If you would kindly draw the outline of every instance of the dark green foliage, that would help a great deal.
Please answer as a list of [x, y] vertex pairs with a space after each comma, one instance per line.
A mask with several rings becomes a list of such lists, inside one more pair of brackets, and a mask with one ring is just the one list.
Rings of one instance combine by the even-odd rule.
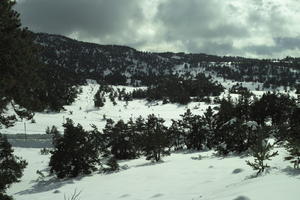
[[250, 97], [252, 95], [248, 88], [247, 87], [243, 87], [242, 84], [236, 83], [238, 84], [233, 85], [229, 90], [229, 92], [234, 94], [238, 94]]
[[[253, 169], [257, 171], [257, 176], [265, 171], [265, 169], [269, 168], [270, 166], [265, 163], [265, 161], [270, 160], [271, 160], [271, 158], [277, 155], [278, 155], [278, 151], [272, 152], [274, 145], [272, 145], [261, 135], [257, 141], [256, 145], [252, 146], [251, 151], [252, 149], [252, 154], [254, 158], [254, 162], [246, 161], [247, 165], [251, 166]], [[261, 131], [259, 134], [262, 134]]]
[[285, 161], [286, 160], [290, 161], [295, 169], [299, 169], [300, 163], [300, 139], [296, 139], [298, 140], [291, 140], [286, 144], [286, 148], [289, 154], [289, 155], [285, 157]]
[[9, 127], [13, 126], [15, 122], [17, 119], [15, 115], [5, 116], [0, 115], [0, 128], [2, 128], [2, 126]]
[[187, 148], [188, 149], [201, 150], [205, 148], [207, 143], [207, 134], [206, 136], [207, 131], [204, 128], [204, 122], [202, 117], [197, 115], [193, 115], [190, 110], [191, 109], [187, 109], [183, 116], [182, 114], [182, 119], [179, 123], [183, 132], [184, 138], [184, 142]]
[[160, 161], [162, 156], [167, 155], [171, 154], [170, 153], [169, 149], [166, 147], [169, 147], [169, 143], [167, 132], [167, 128], [163, 125], [164, 121], [162, 118], [158, 118], [154, 115], [149, 115], [146, 122], [145, 123], [145, 131], [143, 135], [144, 141], [142, 149], [144, 154], [145, 155], [147, 160], [157, 161], [156, 162]]
[[111, 148], [111, 152], [117, 160], [118, 159], [131, 159], [136, 157], [136, 153], [134, 141], [134, 136], [135, 136], [134, 132], [130, 131], [129, 132], [128, 124], [123, 122], [122, 120], [121, 120], [116, 123], [111, 131], [111, 135], [108, 135], [109, 139], [109, 147]]
[[289, 154], [286, 158], [285, 156], [285, 160], [288, 160], [295, 165], [293, 167], [298, 169], [300, 164], [300, 129], [300, 108], [296, 107], [293, 111], [290, 118], [290, 125], [287, 134], [286, 139], [287, 141], [286, 148]]
[[41, 155], [48, 155], [50, 153], [50, 149], [44, 148], [43, 147], [40, 151]]
[[217, 96], [223, 91], [223, 87], [219, 84], [206, 77], [202, 74], [198, 74], [195, 78], [190, 77], [186, 78], [180, 77], [176, 75], [164, 76], [158, 78], [154, 84], [150, 86], [147, 90], [135, 90], [132, 94], [133, 98], [141, 99], [142, 98], [146, 98], [150, 101], [155, 100], [164, 100], [165, 103], [169, 101], [169, 102], [174, 103], [186, 104], [191, 101], [191, 97], [197, 97], [197, 99], [201, 100], [210, 95]]
[[13, 200], [13, 197], [7, 195], [0, 192], [0, 199], [3, 200]]
[[106, 164], [108, 167], [109, 168], [105, 168], [104, 171], [107, 172], [111, 172], [118, 171], [119, 169], [119, 165], [116, 158], [115, 157], [111, 157], [107, 160]]
[[97, 107], [103, 107], [105, 102], [105, 99], [104, 94], [106, 94], [99, 89], [94, 96], [94, 106]]
[[75, 99], [80, 91], [78, 87], [79, 84], [83, 84], [84, 80], [80, 78], [80, 76], [73, 72], [62, 67], [55, 65], [44, 65], [39, 71], [39, 75], [44, 82], [43, 89], [37, 90], [36, 93], [40, 102], [35, 105], [35, 110], [40, 111], [47, 109], [53, 111], [58, 111], [62, 110], [64, 105], [69, 105], [74, 102]]
[[296, 105], [295, 99], [294, 99], [287, 95], [274, 93], [269, 93], [269, 92], [265, 94], [260, 98], [261, 99], [255, 101], [251, 107], [252, 110], [251, 115], [252, 119], [258, 122], [260, 123], [258, 124], [264, 125], [265, 121], [269, 118], [271, 119], [273, 125], [279, 125], [286, 122], [288, 120], [289, 116], [293, 109]]
[[184, 149], [185, 147], [185, 137], [183, 129], [182, 131], [182, 126], [180, 126], [180, 122], [178, 121], [172, 120], [172, 124], [168, 129], [168, 135], [170, 142], [170, 146], [172, 147], [176, 150]]
[[203, 125], [202, 129], [205, 133], [207, 143], [206, 146], [210, 149], [214, 146], [215, 128], [215, 120], [212, 108], [209, 106], [204, 114], [203, 119], [202, 117], [203, 123]]
[[32, 109], [37, 101], [35, 91], [42, 86], [41, 81], [37, 74], [39, 66], [37, 55], [37, 49], [32, 39], [32, 34], [24, 28], [21, 28], [21, 24], [18, 13], [12, 8], [16, 1], [2, 0], [0, 6], [0, 70], [1, 74], [0, 83], [0, 113], [1, 117], [0, 124], [4, 123], [5, 127], [11, 125], [11, 118], [6, 120], [2, 114], [8, 102], [14, 101], [17, 104], [30, 110]]
[[0, 133], [0, 194], [1, 200], [4, 199], [10, 199], [11, 197], [5, 195], [5, 191], [11, 184], [15, 182], [19, 182], [21, 177], [22, 177], [24, 168], [26, 167], [27, 163], [26, 161], [14, 155], [13, 154], [13, 150], [6, 137], [3, 137]]
[[49, 164], [50, 168], [50, 172], [56, 174], [58, 178], [71, 177], [75, 177], [81, 174], [89, 174], [96, 170], [96, 165], [100, 163], [99, 156], [99, 149], [95, 145], [95, 139], [93, 134], [84, 130], [81, 125], [74, 126], [73, 121], [67, 118], [67, 121], [64, 125], [64, 134], [55, 141], [54, 149], [51, 153], [50, 163]]

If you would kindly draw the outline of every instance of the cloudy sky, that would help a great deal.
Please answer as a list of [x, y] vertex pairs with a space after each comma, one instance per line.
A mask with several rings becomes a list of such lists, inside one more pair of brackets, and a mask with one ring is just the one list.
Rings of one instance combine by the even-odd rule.
[[300, 4], [298, 0], [173, 0], [18, 0], [15, 9], [20, 12], [23, 25], [34, 31], [60, 34], [80, 40], [104, 44], [114, 44], [127, 45], [140, 50], [161, 52], [163, 51], [201, 53], [224, 55], [234, 55], [252, 57], [270, 57], [274, 58], [292, 56], [300, 57]]

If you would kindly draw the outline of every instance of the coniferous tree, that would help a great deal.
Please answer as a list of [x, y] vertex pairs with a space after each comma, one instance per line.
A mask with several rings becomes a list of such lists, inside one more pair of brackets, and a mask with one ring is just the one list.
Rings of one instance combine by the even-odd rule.
[[168, 148], [169, 147], [169, 143], [167, 133], [167, 129], [164, 125], [164, 120], [161, 118], [157, 118], [155, 115], [151, 114], [153, 115], [149, 115], [145, 124], [145, 132], [143, 136], [144, 138], [143, 151], [146, 158], [148, 160], [156, 161], [156, 162], [160, 161], [162, 156], [171, 154]]
[[120, 168], [116, 158], [112, 156], [113, 157], [111, 157], [107, 160], [106, 164], [108, 167], [109, 168], [105, 168], [104, 171], [107, 172], [112, 172], [120, 170], [118, 169]]
[[184, 149], [185, 143], [185, 137], [184, 132], [181, 127], [179, 121], [172, 120], [172, 124], [168, 129], [168, 136], [170, 137], [169, 141], [170, 139], [171, 144], [170, 144], [175, 150]]
[[215, 136], [215, 121], [213, 111], [211, 107], [212, 106], [209, 106], [204, 114], [203, 119], [203, 126], [204, 124], [203, 131], [207, 132], [205, 133], [207, 141], [207, 146], [210, 150], [215, 144], [214, 138]]
[[265, 130], [262, 128], [260, 128], [258, 134], [258, 138], [256, 144], [252, 146], [251, 151], [252, 149], [252, 154], [254, 158], [254, 162], [246, 161], [247, 165], [248, 165], [258, 172], [257, 173], [256, 176], [257, 176], [265, 171], [265, 169], [269, 168], [270, 167], [269, 165], [265, 163], [265, 161], [270, 160], [271, 160], [271, 158], [277, 155], [278, 155], [278, 151], [272, 152], [272, 151], [274, 147], [274, 143], [273, 145], [268, 142], [266, 138], [266, 136], [264, 132]]
[[99, 89], [94, 96], [94, 103], [95, 107], [103, 107], [104, 105], [105, 100], [104, 93], [103, 91], [102, 93], [100, 89]]
[[125, 124], [123, 120], [119, 120], [114, 126], [112, 130], [112, 132], [109, 136], [109, 148], [111, 149], [111, 153], [113, 154], [116, 159], [131, 159], [136, 157], [136, 153], [134, 141], [132, 137], [132, 132], [130, 132], [128, 128], [128, 124], [126, 122]]
[[6, 0], [2, 0], [0, 6], [0, 69], [1, 73], [0, 84], [0, 125], [11, 125], [13, 119], [11, 116], [7, 121], [5, 116], [2, 115], [8, 102], [14, 102], [27, 109], [28, 110], [32, 109], [39, 100], [36, 95], [35, 91], [43, 85], [37, 75], [37, 72], [39, 64], [37, 56], [37, 50], [36, 46], [33, 42], [32, 35], [27, 29], [21, 28], [21, 24], [18, 13], [13, 8], [15, 1]]
[[58, 178], [71, 177], [75, 177], [81, 174], [89, 174], [96, 170], [96, 165], [100, 163], [99, 157], [100, 151], [95, 145], [94, 135], [84, 130], [80, 124], [74, 127], [73, 121], [67, 118], [67, 121], [64, 125], [64, 135], [56, 141], [56, 146], [55, 144], [54, 149], [51, 153], [50, 163], [49, 164], [50, 168], [50, 172], [56, 174]]
[[21, 177], [22, 177], [24, 168], [26, 167], [27, 163], [26, 161], [14, 155], [13, 154], [13, 150], [6, 137], [3, 137], [0, 133], [0, 199], [11, 199], [13, 198], [5, 194], [6, 189], [9, 188], [10, 185], [15, 182], [19, 182]]
[[289, 129], [287, 133], [286, 139], [287, 141], [286, 148], [289, 154], [289, 155], [285, 157], [285, 160], [288, 160], [295, 165], [293, 167], [298, 169], [300, 164], [300, 129], [300, 108], [295, 108], [292, 113], [290, 118]]
[[135, 142], [138, 156], [139, 154], [140, 156], [143, 152], [143, 145], [145, 142], [145, 137], [144, 137], [146, 129], [145, 120], [145, 119], [141, 117], [143, 116], [139, 116], [135, 121], [135, 133], [136, 135], [135, 140], [136, 138]]

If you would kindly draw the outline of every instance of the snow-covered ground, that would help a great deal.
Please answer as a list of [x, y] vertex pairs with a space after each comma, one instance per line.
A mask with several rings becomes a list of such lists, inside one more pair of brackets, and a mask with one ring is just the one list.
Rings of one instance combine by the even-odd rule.
[[[256, 178], [251, 178], [255, 173], [250, 167], [246, 165], [245, 160], [253, 160], [253, 157], [233, 157], [223, 158], [214, 156], [213, 151], [192, 153], [174, 153], [167, 157], [163, 158], [164, 162], [153, 164], [143, 158], [127, 161], [120, 161], [120, 166], [128, 165], [128, 168], [112, 174], [103, 174], [95, 173], [91, 175], [73, 179], [68, 179], [61, 181], [57, 180], [53, 177], [48, 177], [38, 181], [39, 175], [35, 172], [40, 169], [47, 176], [47, 166], [49, 159], [49, 155], [40, 155], [39, 149], [21, 148], [16, 148], [14, 153], [26, 159], [29, 163], [21, 182], [14, 184], [7, 192], [17, 200], [64, 200], [64, 195], [69, 196], [76, 190], [81, 191], [80, 200], [115, 200], [119, 199], [134, 200], [154, 199], [165, 200], [257, 200], [298, 200], [300, 194], [299, 190], [300, 184], [300, 172], [291, 168], [288, 162], [283, 161], [283, 157], [286, 153], [283, 149], [277, 148], [281, 154], [268, 163], [272, 168], [265, 174]], [[202, 159], [196, 159], [201, 155]]]
[[[125, 101], [118, 101], [116, 98], [117, 105], [114, 106], [107, 96], [104, 107], [99, 108], [95, 108], [93, 98], [99, 87], [99, 85], [94, 83], [89, 83], [88, 85], [82, 86], [82, 92], [71, 106], [65, 106], [66, 111], [63, 111], [59, 113], [36, 113], [34, 117], [36, 123], [31, 123], [31, 121], [19, 121], [14, 126], [7, 129], [2, 129], [1, 132], [7, 134], [15, 134], [19, 133], [23, 134], [25, 132], [24, 127], [24, 122], [26, 123], [26, 134], [44, 134], [47, 127], [53, 125], [57, 126], [59, 130], [63, 131], [62, 125], [66, 118], [71, 118], [75, 123], [79, 123], [87, 130], [91, 129], [91, 124], [95, 124], [100, 130], [105, 127], [106, 121], [102, 118], [104, 117], [113, 119], [115, 122], [122, 119], [122, 120], [126, 121], [130, 118], [136, 119], [137, 117], [141, 116], [145, 118], [150, 114], [154, 114], [165, 119], [166, 126], [171, 124], [171, 119], [179, 119], [181, 114], [183, 114], [189, 107], [193, 114], [202, 114], [210, 106], [202, 102], [193, 102], [185, 106], [178, 104], [165, 104], [163, 105], [161, 101], [150, 103], [145, 100], [136, 100], [130, 101], [127, 106]], [[133, 90], [133, 87], [117, 86], [113, 88], [125, 88], [128, 92]]]
[[[7, 192], [17, 200], [43, 200], [64, 199], [64, 195], [69, 196], [76, 190], [82, 191], [80, 200], [114, 200], [119, 199], [136, 200], [140, 199], [191, 200], [277, 200], [298, 200], [300, 193], [300, 172], [291, 168], [289, 163], [283, 160], [286, 153], [283, 148], [277, 148], [281, 154], [268, 163], [272, 166], [269, 173], [256, 178], [250, 178], [255, 173], [250, 167], [246, 165], [245, 160], [253, 160], [253, 157], [231, 157], [223, 158], [214, 156], [213, 151], [190, 153], [174, 153], [170, 156], [163, 158], [164, 162], [156, 164], [152, 164], [143, 158], [127, 161], [120, 161], [120, 166], [128, 165], [128, 169], [110, 174], [104, 174], [94, 173], [93, 175], [60, 181], [48, 175], [48, 169], [49, 155], [40, 155], [40, 149], [28, 148], [16, 148], [15, 153], [27, 160], [29, 164], [20, 183], [15, 183]], [[37, 123], [26, 122], [27, 134], [44, 134], [47, 126], [56, 125], [62, 132], [62, 124], [66, 118], [71, 118], [76, 123], [82, 124], [84, 128], [91, 129], [91, 124], [95, 124], [100, 130], [106, 125], [103, 115], [116, 121], [121, 119], [127, 121], [130, 117], [134, 119], [141, 115], [145, 118], [152, 113], [158, 115], [166, 120], [166, 125], [170, 125], [172, 119], [178, 119], [189, 107], [194, 114], [203, 114], [209, 105], [197, 102], [193, 102], [185, 106], [174, 104], [162, 104], [162, 102], [149, 103], [144, 100], [138, 100], [130, 101], [128, 105], [122, 101], [118, 101], [116, 106], [107, 98], [104, 107], [98, 109], [94, 107], [93, 97], [99, 86], [92, 82], [88, 84], [82, 87], [83, 91], [72, 105], [65, 107], [66, 111], [59, 113], [36, 113], [34, 118]], [[15, 126], [7, 129], [2, 129], [1, 132], [11, 134], [24, 133], [24, 122], [18, 121]], [[36, 170], [41, 170], [47, 177], [40, 180]], [[262, 95], [265, 91], [253, 91], [258, 95]], [[124, 87], [129, 92], [133, 87]], [[237, 99], [237, 94], [231, 96]], [[228, 96], [227, 92], [221, 96]], [[233, 85], [234, 83], [221, 83]], [[196, 159], [201, 155], [202, 159]], [[253, 89], [257, 87], [253, 84]], [[118, 86], [121, 90], [123, 87]]]
[[[116, 98], [117, 105], [113, 105], [107, 95], [104, 107], [99, 108], [95, 108], [93, 98], [99, 87], [99, 85], [91, 81], [87, 85], [81, 86], [82, 91], [72, 105], [64, 106], [66, 110], [59, 113], [36, 113], [34, 117], [36, 123], [31, 123], [31, 121], [23, 121], [19, 120], [13, 127], [1, 129], [1, 132], [5, 134], [24, 134], [26, 125], [26, 134], [44, 134], [47, 127], [54, 125], [61, 131], [63, 131], [62, 124], [65, 122], [66, 118], [70, 118], [76, 123], [80, 123], [85, 129], [90, 130], [91, 128], [91, 124], [95, 124], [100, 130], [105, 127], [106, 121], [104, 117], [113, 119], [115, 122], [122, 119], [122, 120], [127, 121], [131, 118], [135, 119], [141, 115], [144, 119], [150, 114], [155, 114], [164, 119], [167, 126], [171, 125], [172, 119], [176, 120], [181, 118], [180, 115], [184, 114], [190, 108], [193, 114], [203, 114], [209, 106], [214, 107], [218, 105], [209, 105], [203, 102], [192, 102], [186, 105], [174, 104], [164, 104], [160, 101], [150, 103], [145, 100], [136, 100], [130, 101], [127, 105], [125, 101], [118, 101]], [[227, 97], [228, 93], [227, 89], [238, 83], [233, 81], [217, 79], [226, 89], [225, 92], [220, 95], [220, 98]], [[260, 96], [267, 91], [256, 91], [257, 85], [256, 83], [242, 83], [244, 86], [249, 88], [255, 95]], [[116, 90], [117, 88], [122, 89], [124, 88], [128, 92], [137, 89], [133, 87], [119, 86], [112, 86]], [[231, 94], [232, 99], [237, 99], [239, 95]], [[296, 97], [295, 92], [289, 92], [290, 95]], [[282, 89], [280, 92], [284, 92]]]

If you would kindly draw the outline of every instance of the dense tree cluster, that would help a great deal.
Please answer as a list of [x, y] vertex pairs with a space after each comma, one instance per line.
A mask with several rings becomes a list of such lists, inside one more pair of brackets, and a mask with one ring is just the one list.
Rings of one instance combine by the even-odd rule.
[[198, 74], [195, 78], [191, 77], [187, 78], [176, 76], [178, 75], [164, 76], [157, 80], [156, 84], [149, 87], [145, 90], [136, 90], [132, 92], [132, 97], [138, 99], [142, 98], [146, 98], [150, 101], [155, 100], [164, 100], [164, 102], [178, 103], [182, 104], [186, 104], [192, 100], [192, 98], [199, 101], [203, 100], [204, 97], [213, 96], [217, 96], [223, 91], [223, 87], [219, 84], [217, 82], [213, 82], [209, 77], [207, 77], [203, 74]]
[[[79, 123], [76, 127], [69, 118], [64, 125], [64, 134], [62, 135], [58, 134], [55, 128], [47, 129], [47, 134], [53, 134], [53, 142], [54, 148], [51, 152], [51, 157], [49, 165], [51, 173], [55, 173], [58, 178], [71, 177], [75, 177], [81, 174], [89, 174], [97, 169], [97, 166], [101, 166], [100, 157], [105, 158], [110, 157], [107, 164], [113, 165], [114, 159], [131, 159], [136, 158], [141, 155], [145, 155], [147, 159], [155, 161], [160, 161], [162, 156], [169, 154], [169, 147], [170, 147], [167, 127], [163, 124], [164, 120], [153, 115], [151, 115], [145, 120], [139, 117], [135, 122], [131, 120], [126, 123], [121, 120], [115, 123], [109, 118], [105, 127], [101, 133], [94, 125], [93, 131], [85, 131]], [[117, 168], [115, 164], [113, 168]]]
[[[56, 137], [55, 141], [50, 164], [52, 172], [56, 173], [58, 177], [72, 176], [89, 173], [96, 169], [95, 166], [100, 164], [101, 159], [108, 158], [107, 165], [111, 168], [105, 168], [106, 172], [118, 168], [116, 160], [125, 159], [133, 159], [143, 155], [148, 159], [154, 161], [160, 161], [162, 156], [169, 155], [172, 150], [186, 149], [191, 150], [197, 150], [214, 149], [221, 155], [248, 153], [253, 152], [255, 159], [254, 163], [249, 161], [247, 163], [260, 173], [269, 167], [264, 161], [276, 155], [276, 152], [271, 152], [274, 145], [264, 142], [271, 136], [276, 138], [276, 144], [282, 143], [286, 144], [289, 155], [285, 158], [293, 163], [296, 169], [299, 167], [300, 148], [299, 137], [300, 124], [299, 117], [299, 109], [294, 99], [286, 95], [274, 93], [266, 93], [259, 99], [242, 93], [236, 102], [229, 97], [220, 100], [220, 106], [213, 109], [209, 106], [203, 116], [193, 114], [189, 109], [183, 114], [179, 120], [173, 120], [171, 127], [165, 127], [163, 119], [150, 114], [146, 119], [140, 117], [135, 120], [131, 119], [127, 122], [120, 120], [116, 122], [109, 118], [103, 131], [100, 131], [93, 125], [93, 131], [84, 131], [80, 125], [74, 126], [70, 120], [64, 125], [65, 131], [63, 136], [57, 136], [57, 131], [47, 130], [50, 133], [54, 132]], [[260, 115], [262, 111], [265, 115]]]

